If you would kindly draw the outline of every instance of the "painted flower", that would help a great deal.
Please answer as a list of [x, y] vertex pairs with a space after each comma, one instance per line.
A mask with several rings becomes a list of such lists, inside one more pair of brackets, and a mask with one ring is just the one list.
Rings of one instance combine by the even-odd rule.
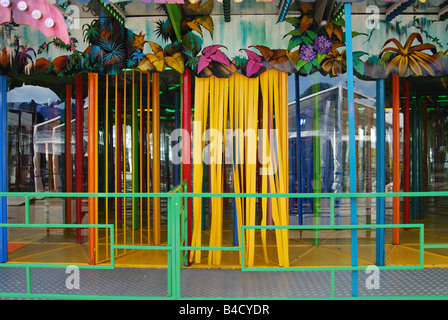
[[[435, 76], [436, 72], [434, 69], [442, 70], [442, 67], [438, 60], [437, 60], [439, 56], [434, 45], [427, 43], [423, 43], [423, 39], [421, 35], [417, 33], [412, 33], [403, 46], [397, 39], [393, 38], [386, 41], [383, 47], [392, 42], [397, 47], [385, 47], [378, 57], [382, 58], [383, 54], [387, 52], [391, 52], [395, 54], [394, 58], [389, 63], [386, 72], [387, 75], [396, 67], [399, 76], [403, 76], [411, 71], [415, 75], [420, 76], [424, 74], [424, 70], [431, 75]], [[416, 39], [420, 43], [413, 46], [413, 44]], [[424, 52], [422, 51], [429, 51], [431, 54]]]
[[327, 54], [332, 51], [333, 45], [330, 39], [327, 37], [323, 35], [316, 37], [315, 41], [314, 48], [318, 53], [322, 53]]
[[329, 73], [333, 76], [345, 73], [347, 69], [346, 60], [346, 50], [345, 50], [341, 53], [335, 49], [334, 49], [327, 55], [327, 59], [323, 62], [322, 67], [325, 71]]
[[134, 35], [134, 47], [137, 49], [143, 50], [144, 46], [147, 41], [146, 42], [145, 37], [146, 35], [141, 33], [140, 31], [139, 35]]
[[307, 46], [302, 46], [302, 48], [300, 50], [300, 58], [305, 61], [310, 62], [314, 60], [317, 56], [317, 54], [312, 45], [305, 45]]
[[140, 61], [141, 61], [146, 57], [145, 53], [141, 52], [143, 51], [139, 49], [137, 49], [136, 52], [131, 55], [132, 60], [137, 60], [138, 63], [140, 63]]

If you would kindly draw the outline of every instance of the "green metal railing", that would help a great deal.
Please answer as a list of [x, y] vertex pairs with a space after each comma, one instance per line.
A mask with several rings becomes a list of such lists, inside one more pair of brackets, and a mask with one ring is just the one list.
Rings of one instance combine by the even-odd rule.
[[[246, 194], [224, 193], [219, 194], [201, 193], [185, 193], [185, 185], [181, 184], [168, 193], [126, 193], [126, 198], [138, 198], [147, 197], [167, 198], [168, 202], [167, 223], [167, 246], [121, 245], [115, 244], [114, 231], [116, 227], [112, 224], [34, 224], [30, 222], [30, 197], [70, 198], [83, 197], [107, 198], [124, 197], [123, 193], [0, 193], [0, 197], [25, 197], [25, 223], [16, 223], [0, 224], [0, 228], [104, 228], [110, 230], [110, 265], [61, 264], [29, 263], [0, 263], [0, 268], [26, 268], [27, 293], [16, 293], [0, 292], [0, 297], [58, 299], [94, 299], [123, 300], [127, 299], [156, 300], [164, 299], [173, 300], [184, 299], [181, 295], [181, 270], [187, 263], [188, 251], [193, 250], [200, 250], [239, 251], [241, 255], [241, 271], [330, 271], [330, 296], [322, 297], [288, 297], [288, 299], [448, 299], [448, 296], [376, 297], [371, 296], [361, 297], [336, 297], [335, 292], [335, 271], [357, 271], [366, 270], [366, 266], [333, 266], [311, 267], [296, 266], [292, 267], [246, 267], [244, 263], [245, 246], [200, 247], [188, 246], [187, 230], [186, 199], [195, 197], [208, 198], [218, 197], [223, 198], [309, 198], [330, 199], [330, 224], [326, 225], [250, 226], [241, 226], [241, 243], [245, 243], [244, 238], [245, 230], [253, 229], [258, 230], [264, 229], [315, 230], [348, 229], [392, 229], [396, 228], [419, 229], [419, 264], [412, 266], [407, 265], [397, 266], [377, 266], [379, 270], [411, 270], [424, 269], [424, 249], [448, 249], [448, 244], [424, 244], [424, 224], [381, 224], [346, 225], [334, 223], [335, 213], [335, 199], [350, 198], [423, 197], [448, 197], [448, 192], [411, 192], [389, 193], [345, 193], [341, 194], [329, 193], [321, 193], [299, 194], [295, 193], [281, 194]], [[167, 250], [168, 254], [167, 275], [167, 296], [127, 296], [33, 293], [31, 285], [31, 268], [66, 268], [74, 265], [82, 269], [115, 269], [115, 249]], [[234, 300], [249, 299], [284, 299], [276, 297], [259, 298], [249, 297], [188, 297], [188, 299], [223, 299]]]

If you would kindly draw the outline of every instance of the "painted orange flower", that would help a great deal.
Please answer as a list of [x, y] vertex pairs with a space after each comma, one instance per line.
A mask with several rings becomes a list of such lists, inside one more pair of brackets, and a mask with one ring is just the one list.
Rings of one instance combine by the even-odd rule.
[[326, 60], [323, 62], [322, 67], [328, 74], [329, 72], [331, 76], [334, 76], [345, 73], [347, 69], [346, 60], [346, 50], [343, 50], [341, 54], [337, 49], [333, 49], [332, 51], [328, 53]]
[[147, 35], [143, 35], [141, 31], [139, 34], [140, 35], [134, 35], [134, 47], [137, 49], [143, 50], [143, 48], [146, 42], [145, 37]]
[[[392, 42], [396, 45], [396, 48], [392, 47], [385, 47], [379, 56], [381, 58], [385, 52], [392, 52], [396, 54], [393, 59], [389, 62], [386, 70], [386, 74], [389, 74], [394, 68], [398, 67], [398, 75], [402, 76], [411, 71], [416, 75], [419, 76], [423, 75], [423, 70], [426, 70], [430, 75], [435, 76], [435, 68], [441, 71], [442, 67], [438, 60], [437, 62], [438, 56], [437, 51], [435, 46], [428, 43], [424, 43], [421, 35], [417, 33], [412, 33], [407, 40], [404, 46], [395, 38], [390, 39], [386, 41], [383, 47]], [[420, 44], [412, 46], [415, 40], [416, 38]], [[424, 53], [427, 49], [433, 54]]]

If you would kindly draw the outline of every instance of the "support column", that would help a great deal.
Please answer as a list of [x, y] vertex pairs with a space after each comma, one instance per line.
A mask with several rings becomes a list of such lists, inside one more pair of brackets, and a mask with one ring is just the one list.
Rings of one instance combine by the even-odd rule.
[[[7, 120], [8, 116], [7, 103], [7, 76], [0, 76], [0, 192], [8, 192], [8, 167], [7, 156], [8, 152], [7, 147]], [[8, 262], [8, 243], [7, 228], [0, 228], [0, 263]], [[7, 223], [7, 197], [0, 197], [0, 223]]]
[[[418, 147], [419, 147], [418, 124], [419, 120], [418, 111], [418, 106], [419, 100], [414, 98], [411, 111], [412, 121], [412, 160], [411, 164], [412, 176], [411, 186], [412, 192], [418, 192], [418, 180], [419, 178], [418, 173], [418, 169], [419, 165], [418, 164], [419, 152]], [[415, 220], [418, 218], [418, 198], [414, 196], [411, 200], [412, 208], [412, 219]]]
[[[301, 193], [302, 187], [301, 183], [302, 181], [302, 169], [301, 171], [302, 165], [302, 148], [301, 129], [301, 125], [300, 102], [300, 78], [298, 72], [295, 75], [295, 87], [296, 105], [295, 103], [296, 111], [296, 175], [297, 193]], [[301, 197], [296, 199], [297, 204], [298, 224], [301, 225], [303, 224], [302, 219], [302, 201]]]
[[[160, 75], [157, 73], [153, 73], [152, 101], [153, 105], [152, 104], [153, 113], [152, 117], [153, 121], [153, 193], [159, 193], [161, 189], [160, 176], [160, 81]], [[160, 245], [161, 241], [161, 211], [160, 198], [153, 198], [153, 210], [154, 232], [154, 245]]]
[[[97, 75], [89, 72], [88, 79], [88, 97], [89, 101], [88, 110], [88, 192], [92, 194], [96, 192], [96, 157], [96, 136], [97, 132], [96, 117], [96, 100], [97, 90], [96, 81]], [[96, 264], [96, 236], [95, 238], [96, 233], [94, 228], [89, 228], [89, 264], [94, 265]], [[89, 197], [88, 202], [88, 216], [89, 224], [96, 224], [96, 199], [93, 197]]]
[[[377, 88], [376, 101], [376, 141], [377, 139], [376, 148], [376, 168], [377, 193], [381, 193], [385, 192], [386, 178], [386, 170], [385, 137], [386, 132], [385, 125], [385, 82], [383, 78], [376, 81]], [[376, 264], [379, 266], [384, 266], [385, 262], [385, 229], [376, 229]], [[385, 224], [385, 198], [380, 196], [377, 200], [377, 209], [376, 218], [377, 224]]]
[[[180, 112], [180, 106], [181, 104], [180, 99], [180, 95], [177, 91], [175, 94], [175, 129], [181, 129]], [[180, 172], [181, 172], [180, 168], [180, 164], [175, 164], [174, 167], [174, 185], [176, 186], [180, 184], [181, 182]], [[173, 145], [180, 143], [180, 136], [177, 141], [172, 141]]]
[[[403, 115], [403, 123], [404, 121], [403, 130], [403, 192], [410, 192], [410, 142], [410, 114], [409, 109], [410, 105], [409, 90], [409, 81], [404, 81], [403, 86], [403, 93], [405, 98], [402, 109]], [[409, 197], [403, 197], [403, 223], [409, 223], [410, 202]]]
[[[190, 143], [191, 137], [191, 73], [190, 69], [186, 68], [184, 73], [182, 77], [182, 125], [183, 133], [185, 133], [189, 136], [182, 136], [182, 180], [187, 182], [187, 192], [192, 192], [191, 179], [191, 147]], [[190, 246], [191, 240], [191, 218], [192, 210], [191, 203], [191, 198], [188, 198], [187, 201], [188, 231], [188, 242]]]
[[[400, 102], [399, 79], [398, 75], [392, 75], [392, 98], [393, 120], [393, 167], [392, 165], [393, 173], [393, 192], [400, 192], [400, 175], [401, 171], [400, 164]], [[393, 224], [400, 224], [400, 197], [393, 197]], [[393, 244], [398, 245], [400, 242], [400, 230], [396, 227], [393, 231]]]
[[[72, 101], [72, 85], [66, 85], [66, 92], [65, 115], [65, 144], [66, 166], [66, 192], [68, 193], [72, 192], [73, 180], [72, 182], [73, 176], [72, 153], [72, 127], [71, 123], [72, 117], [72, 107], [71, 109]], [[72, 198], [66, 198], [66, 220], [68, 224], [72, 224]]]
[[[83, 91], [83, 75], [81, 74], [76, 77], [76, 98], [75, 115], [76, 119], [75, 124], [75, 159], [76, 167], [75, 171], [76, 175], [76, 184], [75, 188], [77, 193], [83, 192], [83, 133], [84, 110]], [[76, 199], [76, 223], [81, 224], [83, 219], [82, 204], [82, 198], [78, 197]], [[77, 228], [77, 243], [80, 244], [83, 242], [82, 237], [82, 230], [79, 228]]]
[[[321, 117], [320, 98], [317, 93], [320, 91], [320, 84], [316, 82], [313, 86], [313, 94], [317, 94], [313, 97], [313, 129], [314, 133], [313, 142], [313, 171], [314, 193], [322, 193], [321, 186], [321, 140], [320, 136], [321, 132], [321, 124], [320, 115]], [[313, 198], [313, 225], [321, 225], [321, 198]], [[313, 245], [320, 245], [320, 230], [315, 230], [313, 234]]]
[[[346, 48], [347, 74], [347, 89], [348, 111], [349, 141], [350, 173], [350, 193], [357, 193], [357, 179], [356, 171], [357, 167], [356, 158], [356, 139], [355, 116], [354, 87], [353, 51], [352, 34], [351, 7], [351, 3], [345, 3], [344, 6], [345, 10]], [[351, 229], [351, 257], [352, 267], [358, 267], [358, 234], [356, 229]], [[355, 225], [358, 223], [357, 218], [357, 198], [350, 198], [351, 216], [351, 224]], [[352, 296], [358, 296], [358, 271], [352, 271]]]

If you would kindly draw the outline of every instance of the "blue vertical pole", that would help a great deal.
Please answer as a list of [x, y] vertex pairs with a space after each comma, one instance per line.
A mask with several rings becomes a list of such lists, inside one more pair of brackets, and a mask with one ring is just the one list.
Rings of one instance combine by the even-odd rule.
[[[7, 119], [8, 115], [7, 106], [7, 76], [0, 76], [0, 192], [7, 192], [8, 184], [8, 176], [7, 171], [8, 167], [7, 160]], [[0, 262], [2, 263], [7, 262], [8, 258], [7, 228], [0, 228]], [[0, 223], [7, 223], [7, 197], [0, 197]]]
[[[350, 189], [351, 193], [357, 193], [357, 184], [356, 169], [357, 165], [356, 160], [356, 140], [355, 115], [354, 92], [354, 82], [353, 59], [352, 27], [351, 14], [351, 3], [344, 3], [345, 11], [346, 57], [347, 63], [347, 84], [348, 112], [349, 134], [349, 146], [350, 168]], [[352, 228], [351, 233], [351, 249], [352, 267], [358, 267], [358, 247], [357, 230]], [[350, 202], [351, 210], [351, 224], [353, 225], [357, 224], [357, 198], [351, 198]], [[352, 271], [352, 296], [358, 296], [358, 271]]]
[[[342, 191], [343, 170], [342, 165], [342, 120], [343, 98], [343, 87], [339, 85], [338, 90], [338, 101], [337, 106], [336, 121], [335, 158], [335, 169], [334, 167], [335, 175], [335, 179], [336, 193], [341, 193]], [[341, 205], [341, 198], [337, 198], [335, 202], [336, 208], [336, 224], [342, 224]]]
[[[299, 75], [297, 72], [295, 75], [295, 93], [296, 101], [295, 105], [296, 109], [296, 167], [297, 191], [299, 194], [302, 190], [302, 165], [301, 161], [302, 153], [301, 123], [300, 106], [300, 90]], [[302, 226], [302, 199], [297, 197], [297, 204], [298, 224]]]
[[[386, 159], [385, 150], [385, 132], [386, 134], [385, 125], [385, 83], [384, 79], [377, 80], [376, 111], [376, 133], [377, 137], [376, 150], [376, 156], [377, 170], [376, 174], [377, 186], [377, 192], [385, 192], [385, 184], [386, 180], [385, 163]], [[385, 229], [376, 229], [376, 258], [378, 266], [384, 266], [385, 262]], [[385, 198], [381, 197], [377, 199], [377, 211], [376, 216], [377, 224], [385, 224]]]

